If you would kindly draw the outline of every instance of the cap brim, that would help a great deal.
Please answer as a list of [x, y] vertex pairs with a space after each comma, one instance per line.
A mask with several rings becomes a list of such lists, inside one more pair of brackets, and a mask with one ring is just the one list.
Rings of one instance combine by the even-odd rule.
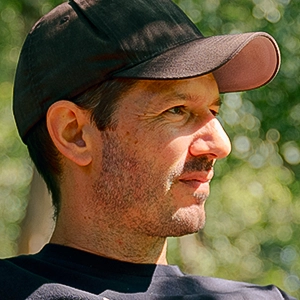
[[278, 71], [280, 64], [280, 54], [279, 49], [275, 41], [270, 35], [260, 32], [217, 36], [198, 39], [176, 47], [151, 59], [130, 68], [114, 74], [114, 77], [124, 77], [146, 79], [180, 79], [198, 76], [213, 72], [219, 87], [220, 92], [233, 92], [249, 90], [262, 86], [272, 80]]

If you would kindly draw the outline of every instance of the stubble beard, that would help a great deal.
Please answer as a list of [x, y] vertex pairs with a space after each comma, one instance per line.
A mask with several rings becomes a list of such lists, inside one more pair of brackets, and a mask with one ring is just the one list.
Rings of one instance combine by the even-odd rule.
[[[100, 175], [93, 184], [95, 196], [93, 200], [95, 205], [94, 212], [100, 215], [105, 215], [105, 222], [110, 223], [111, 230], [134, 230], [139, 233], [143, 233], [147, 235], [160, 237], [179, 236], [195, 232], [203, 228], [205, 222], [204, 203], [209, 195], [202, 193], [194, 193], [193, 196], [199, 205], [195, 207], [174, 208], [173, 204], [175, 197], [173, 194], [173, 188], [178, 182], [178, 177], [184, 172], [190, 172], [202, 169], [208, 168], [209, 163], [207, 158], [198, 158], [192, 161], [178, 165], [167, 175], [163, 177], [161, 170], [155, 170], [155, 157], [150, 161], [139, 159], [137, 154], [133, 151], [126, 151], [122, 148], [122, 144], [119, 139], [113, 132], [102, 132], [103, 144], [102, 163]], [[99, 222], [103, 221], [103, 217], [100, 217]]]

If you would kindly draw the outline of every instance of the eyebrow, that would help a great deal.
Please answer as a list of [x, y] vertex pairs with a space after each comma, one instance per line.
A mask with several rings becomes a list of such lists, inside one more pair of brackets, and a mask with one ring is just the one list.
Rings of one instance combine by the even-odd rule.
[[[201, 98], [205, 98], [200, 96], [191, 94], [190, 93], [180, 92], [170, 89], [169, 92], [164, 95], [161, 99], [160, 103], [164, 102], [165, 103], [169, 105], [181, 105], [177, 102], [182, 101], [189, 101], [194, 102], [201, 101]], [[153, 83], [149, 84], [147, 89], [149, 93], [147, 99], [148, 97], [148, 101], [152, 102], [153, 98], [156, 98], [155, 94], [151, 96], [153, 86], [154, 86], [156, 91], [159, 89], [166, 90], [169, 86], [167, 82], [163, 82], [161, 83], [155, 83], [155, 87], [154, 84]], [[212, 105], [221, 106], [222, 102], [221, 98], [219, 97], [214, 100], [209, 104]]]
[[222, 104], [222, 100], [219, 96], [211, 105], [221, 106]]
[[[192, 102], [201, 101], [201, 97], [200, 97], [196, 95], [186, 94], [180, 93], [176, 93], [172, 95], [168, 95], [162, 100], [164, 100], [168, 103], [174, 103], [179, 100], [190, 101]], [[222, 102], [222, 99], [219, 97], [209, 104], [212, 105], [221, 106]]]

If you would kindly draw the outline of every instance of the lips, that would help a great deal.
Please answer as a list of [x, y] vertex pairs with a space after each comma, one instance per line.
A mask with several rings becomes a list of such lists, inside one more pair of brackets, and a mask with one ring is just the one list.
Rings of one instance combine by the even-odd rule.
[[210, 182], [214, 175], [213, 168], [209, 169], [211, 170], [205, 171], [199, 171], [195, 172], [187, 173], [184, 174], [179, 177], [179, 181], [185, 183], [195, 185], [195, 184], [208, 183]]

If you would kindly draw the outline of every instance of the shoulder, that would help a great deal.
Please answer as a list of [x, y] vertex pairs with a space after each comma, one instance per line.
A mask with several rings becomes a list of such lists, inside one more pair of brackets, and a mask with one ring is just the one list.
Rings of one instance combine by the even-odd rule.
[[270, 284], [270, 285], [263, 286], [255, 284], [248, 283], [236, 281], [227, 280], [218, 278], [204, 277], [197, 277], [193, 276], [193, 279], [197, 278], [197, 280], [206, 291], [211, 291], [217, 295], [231, 295], [232, 299], [273, 299], [271, 300], [288, 299], [290, 300], [295, 299], [289, 296], [284, 292], [274, 285]]
[[159, 288], [159, 291], [165, 294], [181, 295], [190, 295], [192, 299], [199, 299], [199, 297], [206, 299], [220, 299], [225, 300], [244, 299], [242, 300], [251, 299], [256, 300], [261, 299], [284, 300], [282, 299], [290, 300], [294, 300], [296, 299], [288, 295], [277, 287], [273, 285], [262, 286], [254, 284], [211, 277], [188, 275], [184, 274], [175, 266], [171, 266], [169, 269], [164, 267], [158, 272], [154, 280]]

